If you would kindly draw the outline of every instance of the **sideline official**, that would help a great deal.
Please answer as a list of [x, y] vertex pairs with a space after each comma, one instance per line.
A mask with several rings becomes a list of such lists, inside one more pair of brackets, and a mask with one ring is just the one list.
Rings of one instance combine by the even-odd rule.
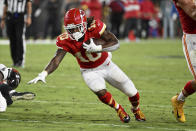
[[13, 66], [18, 67], [24, 67], [25, 59], [26, 46], [25, 43], [25, 36], [26, 26], [29, 26], [31, 23], [32, 4], [32, 0], [5, 0], [4, 3], [3, 15], [1, 23], [1, 28], [4, 28], [6, 22], [7, 34], [8, 36], [10, 41], [10, 45], [11, 55], [13, 62]]

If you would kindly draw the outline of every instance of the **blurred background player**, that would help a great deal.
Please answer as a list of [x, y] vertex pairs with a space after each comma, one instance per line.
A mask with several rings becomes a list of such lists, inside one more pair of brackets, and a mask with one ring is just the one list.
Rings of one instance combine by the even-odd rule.
[[129, 37], [131, 33], [132, 35], [136, 37], [136, 41], [138, 41], [140, 36], [139, 29], [139, 20], [141, 13], [141, 8], [140, 4], [138, 0], [126, 0], [126, 2], [124, 2], [125, 10], [124, 16], [125, 20], [124, 30], [123, 35], [123, 39], [124, 37], [126, 41], [129, 41], [130, 39]]
[[109, 6], [111, 9], [110, 24], [111, 22], [111, 32], [118, 38], [122, 37], [121, 36], [120, 31], [120, 27], [123, 21], [123, 17], [125, 10], [125, 9], [123, 1], [119, 0], [112, 0], [110, 4], [109, 5]]
[[172, 18], [171, 11], [172, 13], [172, 4], [173, 4], [171, 0], [162, 0], [160, 4], [161, 11], [163, 16], [163, 37], [164, 39], [168, 38], [168, 33], [169, 31], [169, 36], [170, 38], [174, 38], [174, 22]]
[[21, 77], [19, 72], [15, 69], [11, 68], [7, 68], [5, 65], [1, 64], [0, 65], [0, 112], [5, 112], [8, 105], [11, 105], [13, 102], [13, 100], [29, 100], [34, 98], [35, 96], [35, 94], [31, 92], [16, 92], [15, 90], [18, 86], [21, 80]]
[[185, 122], [186, 120], [184, 115], [183, 106], [185, 102], [186, 97], [187, 97], [192, 94], [196, 91], [196, 73], [195, 75], [196, 69], [196, 1], [194, 0], [173, 0], [174, 3], [179, 13], [181, 23], [183, 31], [183, 35], [182, 40], [184, 55], [185, 55], [188, 66], [191, 72], [194, 77], [194, 80], [188, 81], [184, 87], [184, 88], [180, 93], [180, 94], [173, 97], [172, 96], [171, 103], [172, 101], [173, 111], [174, 115], [179, 122]]
[[[61, 35], [61, 28], [62, 28], [61, 24], [61, 20], [60, 18], [62, 17], [58, 16], [62, 14], [58, 13], [61, 11], [58, 11], [62, 8], [59, 8], [59, 6], [60, 0], [49, 0], [47, 3], [46, 7], [47, 11], [47, 16], [45, 25], [44, 34], [44, 39], [46, 39], [48, 35], [49, 30], [51, 27], [51, 39], [55, 39], [60, 33]], [[54, 21], [54, 17], [55, 15], [55, 19]]]
[[5, 0], [4, 3], [3, 14], [1, 22], [1, 28], [4, 28], [6, 22], [6, 27], [8, 38], [9, 36], [10, 44], [11, 55], [13, 62], [13, 66], [18, 67], [24, 67], [25, 59], [26, 46], [25, 43], [25, 34], [26, 24], [28, 27], [31, 23], [32, 1], [33, 0]]
[[[87, 19], [85, 13], [81, 9], [73, 8], [68, 11], [65, 15], [64, 20], [64, 24], [66, 32], [60, 35], [57, 39], [56, 44], [58, 48], [55, 56], [51, 60], [44, 70], [44, 71], [40, 73], [37, 77], [32, 80], [28, 82], [29, 84], [33, 83], [37, 83], [37, 81], [45, 82], [45, 77], [49, 74], [56, 70], [62, 60], [66, 54], [68, 52], [75, 56], [79, 64], [83, 79], [90, 89], [98, 96], [99, 100], [115, 109], [119, 116], [121, 121], [127, 123], [130, 121], [130, 117], [125, 111], [122, 106], [115, 101], [110, 92], [107, 91], [105, 81], [106, 81], [110, 84], [118, 89], [128, 96], [129, 100], [132, 105], [132, 111], [135, 116], [135, 119], [139, 121], [145, 121], [145, 118], [139, 107], [139, 100], [140, 96], [132, 81], [128, 77], [118, 66], [111, 61], [111, 53], [107, 53], [116, 50], [119, 46], [118, 39], [110, 32], [106, 30], [106, 26], [103, 22], [98, 19], [95, 20], [93, 17]], [[92, 38], [102, 39], [105, 42], [101, 45], [97, 45], [93, 42]], [[88, 45], [86, 41], [90, 41]]]

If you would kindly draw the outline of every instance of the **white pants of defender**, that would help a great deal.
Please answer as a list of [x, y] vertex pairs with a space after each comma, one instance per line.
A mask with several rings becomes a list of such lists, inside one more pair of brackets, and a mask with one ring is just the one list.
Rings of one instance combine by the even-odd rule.
[[183, 48], [184, 54], [186, 58], [186, 59], [189, 69], [194, 77], [195, 80], [196, 78], [196, 34], [188, 34], [184, 33], [182, 39]]
[[5, 99], [2, 95], [0, 91], [0, 112], [5, 112], [7, 107], [7, 104]]
[[121, 69], [108, 58], [103, 64], [96, 68], [90, 69], [81, 69], [81, 71], [83, 78], [85, 82], [88, 86], [93, 92], [97, 92], [101, 90], [106, 89], [106, 86], [105, 81], [106, 81], [111, 85], [115, 87], [124, 93], [128, 96], [130, 97], [134, 96], [137, 92], [137, 90], [134, 85], [133, 83]]

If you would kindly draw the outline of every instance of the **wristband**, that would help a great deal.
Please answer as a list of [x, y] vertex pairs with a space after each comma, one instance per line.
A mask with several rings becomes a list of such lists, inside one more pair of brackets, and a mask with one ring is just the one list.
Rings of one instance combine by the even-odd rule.
[[44, 70], [45, 71], [42, 71], [39, 75], [46, 77], [48, 74], [48, 72]]

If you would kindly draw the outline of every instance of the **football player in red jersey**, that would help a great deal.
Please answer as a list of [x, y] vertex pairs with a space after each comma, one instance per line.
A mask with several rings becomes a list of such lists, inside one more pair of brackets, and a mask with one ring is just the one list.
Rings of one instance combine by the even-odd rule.
[[180, 93], [175, 96], [173, 96], [171, 100], [173, 108], [173, 112], [176, 119], [180, 122], [185, 122], [186, 120], [184, 115], [183, 106], [185, 102], [186, 97], [187, 97], [192, 94], [196, 91], [196, 1], [194, 0], [173, 0], [174, 3], [179, 13], [181, 23], [183, 31], [182, 43], [183, 47], [184, 54], [189, 68], [194, 78], [194, 80], [192, 80], [188, 81]]
[[[37, 83], [37, 81], [41, 81], [45, 82], [45, 77], [49, 74], [56, 70], [58, 66], [66, 54], [68, 52], [72, 54], [77, 60], [82, 74], [83, 79], [90, 89], [92, 91], [98, 96], [99, 100], [115, 109], [119, 116], [121, 121], [127, 123], [130, 121], [130, 117], [125, 111], [122, 106], [115, 101], [110, 92], [107, 91], [105, 81], [106, 81], [110, 84], [118, 89], [128, 96], [129, 100], [132, 105], [132, 111], [135, 115], [135, 119], [139, 121], [145, 121], [145, 118], [139, 107], [139, 94], [133, 83], [121, 69], [115, 64], [111, 60], [111, 53], [110, 52], [116, 50], [119, 46], [117, 38], [110, 32], [106, 30], [106, 25], [102, 21], [91, 18], [86, 18], [85, 12], [77, 8], [73, 8], [68, 11], [65, 15], [64, 19], [65, 33], [64, 33], [57, 37], [57, 41], [56, 44], [58, 48], [55, 56], [51, 60], [44, 70], [37, 77], [32, 80], [28, 82], [29, 84], [33, 83]], [[92, 39], [93, 38], [98, 38], [103, 40], [106, 42], [102, 45], [96, 45]], [[90, 44], [85, 43], [86, 41], [90, 41]]]

